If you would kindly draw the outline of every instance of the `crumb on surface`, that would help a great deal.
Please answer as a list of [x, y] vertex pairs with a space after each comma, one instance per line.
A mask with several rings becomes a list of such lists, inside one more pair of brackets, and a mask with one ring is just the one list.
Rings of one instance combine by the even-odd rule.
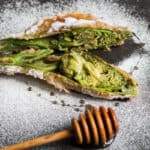
[[28, 91], [32, 91], [32, 87], [30, 85], [27, 89]]
[[52, 96], [56, 95], [55, 94], [55, 92], [51, 91], [50, 94]]

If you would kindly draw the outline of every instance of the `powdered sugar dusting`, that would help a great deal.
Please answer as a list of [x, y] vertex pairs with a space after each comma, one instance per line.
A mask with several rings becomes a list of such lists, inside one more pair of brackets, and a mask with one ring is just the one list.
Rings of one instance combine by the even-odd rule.
[[[78, 116], [79, 112], [74, 111], [76, 110], [83, 112], [86, 105], [92, 104], [97, 106], [102, 105], [107, 106], [113, 106], [117, 112], [120, 123], [120, 133], [111, 147], [112, 150], [115, 149], [149, 149], [150, 133], [150, 128], [149, 124], [150, 116], [150, 105], [149, 101], [150, 97], [149, 91], [150, 91], [149, 85], [150, 81], [149, 73], [150, 74], [149, 66], [150, 62], [149, 56], [150, 44], [150, 33], [148, 29], [148, 22], [139, 17], [134, 18], [134, 17], [130, 15], [130, 11], [128, 11], [123, 7], [118, 6], [118, 4], [113, 2], [113, 0], [109, 1], [99, 0], [66, 1], [46, 2], [42, 4], [35, 0], [31, 0], [30, 3], [27, 1], [15, 1], [13, 6], [11, 2], [4, 5], [0, 12], [0, 37], [3, 38], [8, 36], [11, 34], [23, 32], [26, 28], [30, 26], [35, 22], [43, 18], [47, 18], [59, 13], [64, 13], [70, 11], [78, 11], [87, 13], [91, 13], [102, 20], [111, 24], [124, 26], [129, 28], [135, 32], [138, 37], [140, 37], [141, 42], [145, 43], [144, 50], [147, 53], [143, 54], [134, 53], [127, 58], [119, 62], [118, 66], [130, 72], [136, 63], [139, 69], [134, 71], [133, 75], [138, 81], [140, 85], [140, 93], [136, 100], [122, 103], [118, 107], [114, 107], [116, 102], [111, 102], [89, 97], [81, 94], [71, 93], [71, 95], [59, 92], [52, 87], [39, 80], [35, 80], [29, 77], [21, 76], [9, 77], [1, 75], [0, 78], [0, 146], [15, 143], [27, 139], [54, 132], [70, 126], [70, 121], [73, 116]], [[70, 143], [60, 143], [38, 148], [42, 150], [51, 149], [72, 149], [77, 150], [77, 148], [70, 145]], [[81, 99], [86, 100], [84, 105], [79, 103]], [[29, 86], [33, 88], [31, 91], [27, 90]], [[138, 43], [139, 41], [135, 38]]]
[[53, 23], [52, 23], [51, 27], [48, 32], [48, 33], [53, 32], [58, 32], [60, 28], [64, 27], [66, 29], [76, 26], [80, 25], [84, 24], [82, 25], [87, 24], [96, 24], [96, 21], [94, 20], [88, 20], [82, 19], [78, 19], [71, 17], [66, 17], [64, 22], [57, 21]]

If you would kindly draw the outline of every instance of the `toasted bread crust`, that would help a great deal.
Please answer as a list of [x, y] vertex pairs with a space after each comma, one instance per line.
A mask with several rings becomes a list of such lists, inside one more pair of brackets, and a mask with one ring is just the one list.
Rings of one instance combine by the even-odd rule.
[[[32, 76], [35, 78], [38, 78], [44, 80], [49, 84], [54, 86], [58, 89], [62, 91], [69, 92], [69, 90], [73, 90], [81, 93], [89, 95], [93, 97], [102, 98], [110, 100], [117, 99], [122, 99], [128, 98], [130, 99], [136, 97], [132, 95], [123, 95], [114, 93], [98, 92], [91, 89], [86, 88], [81, 86], [81, 85], [74, 81], [65, 77], [65, 76], [58, 74], [50, 72], [44, 72], [32, 69], [26, 69], [22, 67], [17, 66], [16, 65], [14, 70], [13, 67], [15, 66], [0, 66], [0, 73], [6, 74], [9, 75], [20, 74], [24, 74]], [[124, 71], [115, 67], [116, 68], [123, 73], [123, 75], [129, 80], [133, 80], [131, 81], [135, 84], [137, 84], [136, 81], [134, 81], [130, 75]]]
[[[63, 15], [57, 15], [51, 18], [47, 18], [42, 20], [35, 23], [30, 27], [25, 30], [24, 33], [17, 35], [13, 36], [16, 38], [23, 39], [31, 39], [36, 38], [43, 37], [60, 33], [61, 32], [67, 31], [72, 29], [73, 28], [86, 27], [95, 28], [106, 29], [118, 31], [124, 31], [122, 30], [129, 31], [129, 29], [127, 28], [122, 27], [118, 26], [113, 26], [101, 21], [95, 17], [90, 14], [85, 14], [77, 12], [71, 12]], [[66, 28], [66, 26], [62, 27], [60, 27], [58, 31], [50, 31], [50, 29], [53, 23], [59, 22], [62, 23], [66, 20], [64, 19], [67, 18], [70, 17], [74, 18], [78, 20], [83, 19], [89, 21], [94, 21], [91, 23], [83, 23], [75, 25], [70, 26], [72, 27]]]

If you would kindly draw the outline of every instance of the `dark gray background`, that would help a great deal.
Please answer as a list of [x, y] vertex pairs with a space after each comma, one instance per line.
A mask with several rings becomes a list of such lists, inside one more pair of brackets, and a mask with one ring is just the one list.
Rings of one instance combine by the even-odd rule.
[[[123, 5], [128, 9], [132, 10], [133, 12], [132, 15], [137, 15], [137, 14], [147, 19], [147, 21], [149, 21], [150, 23], [150, 1], [148, 0], [112, 0], [115, 2], [121, 5]], [[9, 3], [11, 3], [13, 5], [14, 2], [19, 1], [25, 1], [29, 3], [30, 3], [30, 0], [0, 0], [0, 10], [2, 9], [4, 4]], [[61, 1], [65, 1], [66, 3], [71, 0], [39, 0], [38, 1], [42, 3], [40, 4], [47, 2], [54, 2], [56, 1], [61, 3]], [[136, 9], [134, 10], [133, 10], [133, 6]]]

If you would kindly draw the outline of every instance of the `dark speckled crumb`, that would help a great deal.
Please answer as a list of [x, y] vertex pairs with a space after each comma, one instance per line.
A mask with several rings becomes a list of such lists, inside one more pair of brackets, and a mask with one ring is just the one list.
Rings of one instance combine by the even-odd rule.
[[136, 66], [134, 66], [134, 70], [138, 70], [138, 67]]
[[116, 102], [114, 105], [117, 107], [118, 105], [119, 107], [119, 102]]
[[50, 93], [51, 96], [54, 96], [55, 94], [52, 90]]
[[78, 102], [80, 102], [80, 104], [85, 104], [85, 100], [82, 99]]
[[74, 108], [75, 111], [79, 112], [81, 110], [78, 108]]
[[64, 103], [62, 103], [63, 108], [65, 106], [67, 105]]
[[61, 100], [61, 103], [64, 104], [65, 103], [64, 100]]
[[57, 104], [57, 101], [52, 101], [52, 104]]
[[32, 87], [28, 87], [27, 89], [28, 91], [32, 91]]
[[92, 105], [91, 104], [87, 104], [85, 105], [86, 109], [92, 110]]

